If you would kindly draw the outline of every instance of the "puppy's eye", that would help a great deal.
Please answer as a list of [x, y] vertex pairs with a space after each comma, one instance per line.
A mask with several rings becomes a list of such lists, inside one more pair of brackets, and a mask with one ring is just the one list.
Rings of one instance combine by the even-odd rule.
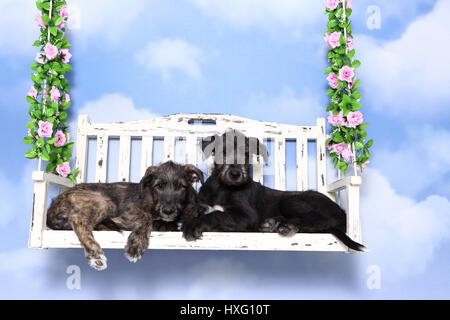
[[181, 188], [186, 188], [187, 186], [181, 183], [178, 185], [178, 188], [183, 189]]
[[163, 183], [158, 183], [156, 186], [156, 188], [161, 189], [164, 187]]

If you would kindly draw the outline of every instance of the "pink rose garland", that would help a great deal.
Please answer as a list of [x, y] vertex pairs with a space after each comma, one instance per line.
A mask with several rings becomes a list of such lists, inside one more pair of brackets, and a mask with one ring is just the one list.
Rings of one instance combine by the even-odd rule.
[[58, 48], [55, 46], [49, 43], [47, 43], [44, 48], [44, 53], [48, 60], [53, 60], [58, 54]]
[[67, 177], [70, 173], [71, 171], [69, 162], [64, 162], [58, 165], [57, 164], [56, 170], [59, 175], [63, 177]]
[[39, 137], [48, 137], [48, 138], [52, 136], [53, 128], [53, 123], [46, 121], [39, 121], [38, 124], [39, 124], [39, 128], [37, 131]]
[[343, 66], [339, 71], [339, 75], [338, 79], [342, 81], [345, 81], [351, 83], [353, 82], [353, 79], [355, 75], [354, 70], [355, 69], [348, 66]]

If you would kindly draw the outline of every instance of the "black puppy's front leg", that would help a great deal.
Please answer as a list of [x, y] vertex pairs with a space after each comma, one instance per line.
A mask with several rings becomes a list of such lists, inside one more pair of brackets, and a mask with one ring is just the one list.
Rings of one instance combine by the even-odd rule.
[[226, 208], [224, 212], [220, 211], [215, 211], [193, 219], [186, 222], [182, 227], [183, 235], [187, 241], [191, 241], [199, 239], [202, 237], [203, 232], [219, 231], [224, 232], [236, 232], [255, 231], [258, 224], [257, 217], [257, 212], [249, 206], [244, 206], [242, 207], [238, 207]]

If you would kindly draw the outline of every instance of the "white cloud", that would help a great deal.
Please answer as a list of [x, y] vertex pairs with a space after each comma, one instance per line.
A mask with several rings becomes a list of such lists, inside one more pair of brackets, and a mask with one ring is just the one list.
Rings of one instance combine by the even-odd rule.
[[307, 34], [307, 30], [317, 21], [324, 21], [324, 5], [321, 1], [273, 0], [260, 1], [258, 0], [230, 0], [226, 1], [216, 0], [189, 0], [205, 14], [215, 19], [223, 20], [236, 28], [243, 29], [247, 29], [255, 27], [270, 31], [288, 30], [293, 35], [298, 36]]
[[450, 92], [448, 88], [448, 82], [450, 71], [447, 54], [450, 46], [444, 39], [448, 38], [446, 29], [441, 27], [447, 23], [450, 7], [450, 2], [445, 0], [439, 0], [432, 11], [411, 23], [400, 38], [389, 42], [378, 42], [372, 38], [365, 36], [358, 36], [357, 40], [360, 58], [363, 63], [361, 70], [361, 78], [366, 89], [365, 94], [368, 100], [373, 101], [374, 108], [390, 117], [417, 117], [421, 119], [428, 118], [441, 118], [450, 114], [447, 105], [450, 100]]
[[256, 283], [256, 275], [246, 268], [244, 264], [234, 259], [221, 258], [223, 259], [211, 259], [199, 264], [193, 266], [188, 274], [190, 280], [190, 284], [186, 291], [186, 295], [187, 299], [197, 299], [207, 297], [210, 299], [231, 299], [236, 296], [237, 291], [240, 297], [246, 296], [251, 296], [252, 291], [251, 287]]
[[202, 64], [204, 54], [200, 48], [192, 44], [180, 39], [169, 39], [165, 38], [158, 41], [148, 43], [144, 49], [140, 51], [135, 55], [135, 59], [147, 69], [147, 70], [161, 72], [164, 80], [168, 80], [172, 72], [176, 71], [181, 72], [194, 79], [200, 79], [202, 74], [201, 69], [201, 62]]
[[130, 98], [118, 93], [103, 94], [99, 99], [87, 102], [82, 106], [78, 112], [80, 114], [89, 114], [89, 119], [93, 122], [112, 122], [125, 121], [142, 120], [159, 116], [146, 109], [139, 109], [135, 107], [132, 98]]
[[391, 186], [386, 178], [377, 169], [368, 169], [365, 174], [361, 195], [361, 210], [363, 226], [363, 242], [371, 249], [371, 253], [366, 253], [364, 257], [370, 264], [376, 264], [380, 266], [384, 275], [391, 280], [396, 279], [400, 276], [407, 276], [423, 272], [434, 257], [434, 252], [442, 243], [450, 237], [450, 203], [448, 199], [440, 196], [433, 195], [419, 202], [407, 197], [400, 196]]
[[86, 39], [89, 37], [96, 37], [99, 41], [106, 40], [113, 44], [118, 44], [122, 37], [129, 32], [138, 17], [153, 1], [135, 0], [128, 0], [125, 2], [120, 1], [98, 0], [94, 1], [86, 0], [73, 0], [68, 3], [69, 12], [73, 17], [71, 21], [72, 31], [80, 39]]
[[411, 196], [420, 196], [425, 193], [433, 187], [439, 186], [441, 195], [450, 195], [450, 191], [443, 186], [447, 179], [446, 175], [450, 173], [450, 154], [446, 151], [450, 149], [450, 131], [433, 127], [428, 125], [423, 127], [417, 127], [408, 129], [408, 134], [403, 143], [395, 149], [379, 148], [375, 156], [377, 166], [388, 176], [391, 183], [404, 194]]
[[260, 120], [281, 122], [298, 125], [315, 125], [316, 121], [316, 117], [323, 117], [323, 108], [316, 96], [315, 96], [304, 93], [298, 96], [295, 91], [290, 88], [284, 88], [278, 96], [270, 97], [263, 93], [255, 94], [249, 98], [249, 101], [244, 109], [245, 115], [251, 118]]

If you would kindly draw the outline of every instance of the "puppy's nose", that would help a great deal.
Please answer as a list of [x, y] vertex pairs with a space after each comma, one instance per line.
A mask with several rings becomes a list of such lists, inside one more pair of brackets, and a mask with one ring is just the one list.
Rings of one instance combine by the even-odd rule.
[[242, 173], [238, 170], [231, 170], [230, 173], [231, 177], [237, 179], [235, 178], [239, 178], [241, 174]]
[[170, 215], [174, 213], [175, 213], [176, 210], [173, 208], [164, 208], [162, 211], [163, 214]]

